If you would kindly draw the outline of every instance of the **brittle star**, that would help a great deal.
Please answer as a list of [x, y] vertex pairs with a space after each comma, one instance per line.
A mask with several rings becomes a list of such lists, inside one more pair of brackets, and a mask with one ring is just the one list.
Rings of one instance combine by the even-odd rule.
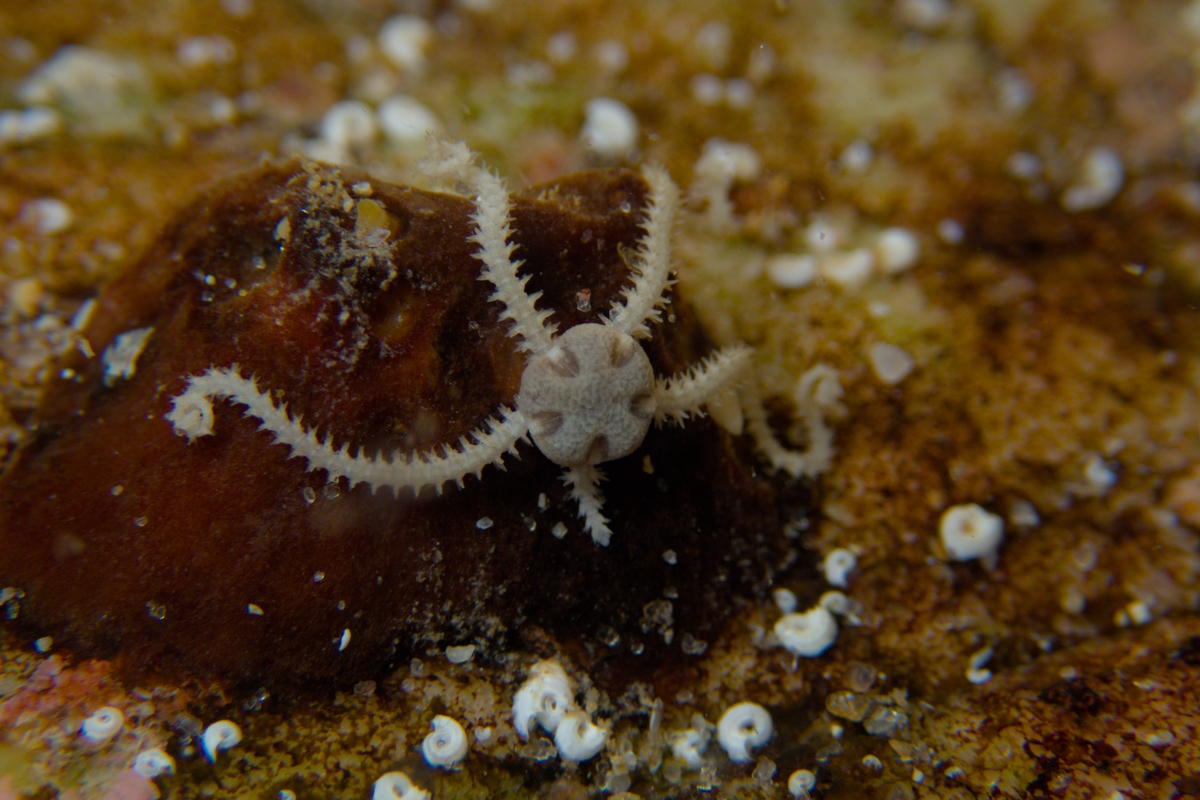
[[631, 454], [644, 440], [651, 421], [681, 423], [707, 405], [734, 406], [732, 427], [739, 429], [743, 421], [772, 465], [796, 475], [813, 472], [802, 455], [786, 449], [773, 437], [755, 387], [738, 387], [753, 352], [746, 346], [721, 349], [688, 371], [665, 379], [656, 377], [645, 352], [637, 340], [651, 337], [650, 323], [659, 321], [670, 283], [670, 235], [679, 192], [663, 168], [648, 166], [642, 171], [651, 193], [638, 245], [629, 265], [632, 282], [601, 323], [581, 323], [559, 334], [549, 312], [535, 307], [541, 292], [526, 292], [527, 277], [517, 276], [523, 261], [512, 259], [516, 246], [510, 240], [510, 197], [501, 179], [474, 163], [474, 156], [463, 144], [442, 146], [443, 157], [433, 167], [437, 174], [466, 181], [476, 192], [473, 241], [480, 246], [474, 255], [483, 264], [479, 278], [495, 287], [490, 299], [504, 305], [499, 319], [511, 322], [507, 331], [527, 358], [514, 408], [502, 405], [494, 416], [457, 442], [410, 454], [351, 455], [349, 442], [336, 451], [328, 434], [323, 440], [258, 387], [255, 379], [241, 376], [237, 364], [192, 376], [166, 416], [176, 433], [191, 440], [213, 433], [213, 399], [226, 399], [241, 405], [296, 456], [305, 457], [309, 470], [326, 470], [331, 483], [344, 476], [352, 487], [359, 483], [416, 493], [429, 486], [439, 493], [450, 480], [462, 487], [464, 477], [494, 463], [503, 469], [502, 456], [528, 437], [545, 456], [566, 469], [563, 478], [596, 545], [607, 546], [611, 536], [598, 483], [605, 478], [596, 465]]

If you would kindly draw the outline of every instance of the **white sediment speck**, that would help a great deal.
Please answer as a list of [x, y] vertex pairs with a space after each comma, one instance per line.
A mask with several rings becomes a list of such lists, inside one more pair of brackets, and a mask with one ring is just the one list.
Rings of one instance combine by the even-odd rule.
[[714, 106], [720, 103], [724, 96], [724, 83], [720, 77], [710, 73], [701, 73], [692, 77], [689, 82], [689, 86], [692, 98], [698, 103], [705, 106]]
[[795, 611], [798, 606], [798, 601], [796, 595], [791, 591], [785, 588], [778, 588], [772, 591], [772, 597], [777, 606], [783, 614], [789, 614]]
[[558, 522], [552, 527], [551, 532], [553, 536], [558, 539], [564, 538], [568, 531], [567, 527], [562, 522]]
[[374, 140], [378, 131], [375, 114], [369, 106], [357, 100], [344, 100], [336, 103], [329, 108], [322, 119], [320, 130], [322, 139], [335, 147], [342, 148], [368, 144]]
[[836, 249], [840, 243], [840, 238], [837, 230], [830, 220], [823, 216], [818, 216], [811, 220], [804, 232], [804, 240], [811, 251], [818, 253], [825, 253]]
[[468, 745], [465, 730], [455, 719], [442, 715], [436, 715], [431, 722], [433, 731], [423, 739], [421, 750], [424, 759], [430, 766], [452, 768], [458, 765], [467, 755]]
[[1085, 480], [1094, 496], [1102, 497], [1108, 493], [1117, 482], [1117, 475], [1103, 458], [1098, 455], [1092, 455], [1085, 464], [1083, 472]]
[[1120, 191], [1124, 183], [1124, 168], [1120, 155], [1110, 148], [1099, 146], [1091, 149], [1084, 159], [1080, 182], [1066, 189], [1061, 198], [1061, 205], [1067, 212], [1078, 212], [1100, 208], [1108, 204]]
[[1003, 539], [1003, 520], [998, 516], [988, 512], [977, 504], [965, 504], [951, 507], [944, 512], [939, 525], [939, 534], [943, 545], [950, 558], [961, 561], [979, 558], [994, 559]]
[[62, 125], [62, 118], [55, 109], [43, 106], [34, 106], [21, 110], [8, 110], [0, 112], [0, 147], [9, 144], [24, 144], [48, 137], [59, 131]]
[[425, 54], [434, 36], [434, 30], [431, 24], [423, 18], [414, 14], [400, 14], [387, 19], [381, 27], [378, 36], [378, 44], [381, 51], [392, 64], [403, 71], [418, 71], [423, 68], [425, 61]]
[[445, 653], [447, 659], [450, 663], [459, 664], [465, 663], [472, 660], [477, 647], [473, 644], [447, 647]]
[[838, 162], [843, 170], [852, 174], [860, 174], [866, 171], [871, 165], [874, 159], [874, 150], [870, 142], [861, 138], [853, 141], [844, 148], [839, 155]]
[[945, 244], [952, 245], [957, 245], [962, 243], [965, 238], [965, 231], [961, 223], [951, 218], [947, 218], [940, 221], [937, 226], [937, 235]]
[[74, 223], [74, 215], [70, 207], [64, 202], [56, 198], [41, 198], [27, 202], [23, 207], [20, 214], [20, 220], [40, 235], [55, 235], [68, 229]]
[[236, 49], [231, 41], [222, 35], [188, 37], [180, 42], [176, 50], [176, 57], [180, 64], [189, 68], [195, 68], [213, 65], [222, 65], [232, 62], [236, 56]]
[[113, 386], [118, 379], [128, 380], [135, 374], [137, 361], [147, 344], [153, 328], [149, 327], [128, 331], [117, 336], [104, 351], [102, 359], [105, 369], [103, 381], [108, 386]]
[[815, 281], [817, 274], [817, 258], [810, 254], [780, 254], [771, 257], [766, 261], [765, 269], [767, 276], [775, 286], [785, 289], [796, 289], [808, 287]]
[[597, 43], [591, 53], [596, 63], [603, 71], [613, 74], [621, 73], [629, 64], [629, 52], [624, 44], [616, 40], [606, 39]]
[[835, 548], [826, 555], [822, 563], [822, 570], [828, 583], [839, 588], [846, 588], [848, 584], [848, 577], [856, 567], [857, 559], [853, 552], [845, 548]]
[[899, 19], [903, 24], [920, 31], [930, 33], [937, 31], [946, 25], [950, 19], [951, 7], [948, 0], [899, 0], [896, 4], [896, 12]]
[[408, 146], [423, 144], [429, 135], [436, 135], [444, 129], [442, 123], [431, 110], [409, 95], [393, 95], [382, 101], [378, 107], [377, 114], [379, 125], [387, 139], [394, 144]]
[[979, 685], [988, 682], [993, 676], [990, 670], [983, 668], [969, 668], [966, 674], [967, 679], [973, 684]]
[[901, 227], [888, 227], [881, 232], [876, 242], [875, 248], [878, 264], [882, 272], [889, 274], [896, 274], [912, 267], [920, 257], [920, 244], [916, 236], [911, 230]]
[[579, 135], [583, 144], [604, 160], [615, 161], [624, 159], [632, 155], [638, 140], [639, 126], [637, 118], [629, 108], [619, 101], [609, 98], [596, 98], [587, 102], [585, 109], [585, 121]]
[[345, 628], [342, 633], [339, 641], [338, 650], [340, 652], [344, 651], [348, 646], [351, 640], [351, 632], [349, 628]]
[[743, 763], [751, 762], [752, 758], [749, 751], [766, 743], [773, 735], [773, 724], [769, 713], [760, 705], [750, 702], [741, 702], [727, 709], [718, 722], [717, 729], [718, 742], [732, 761]]
[[915, 364], [913, 357], [906, 351], [898, 346], [886, 343], [876, 342], [869, 348], [868, 357], [876, 377], [882, 382], [888, 385], [895, 385], [901, 382], [913, 371]]
[[876, 260], [874, 252], [868, 248], [858, 248], [853, 250], [827, 253], [817, 262], [822, 276], [835, 285], [847, 289], [854, 289], [862, 286], [870, 277], [874, 269]]
[[567, 64], [574, 59], [578, 51], [578, 43], [574, 34], [569, 31], [562, 31], [553, 35], [547, 40], [546, 49], [546, 56], [550, 63], [557, 65]]
[[1014, 178], [1024, 181], [1032, 181], [1038, 178], [1042, 172], [1042, 161], [1036, 154], [1026, 151], [1019, 151], [1010, 155], [1006, 161], [1005, 168], [1007, 173]]
[[53, 638], [49, 636], [43, 636], [34, 641], [33, 645], [36, 652], [44, 654], [52, 649], [53, 645]]
[[1127, 605], [1125, 610], [1129, 618], [1132, 623], [1140, 626], [1150, 622], [1153, 617], [1149, 605], [1145, 601], [1139, 600], [1135, 600]]
[[819, 605], [803, 613], [795, 612], [786, 614], [777, 621], [774, 627], [774, 634], [780, 645], [795, 655], [805, 657], [817, 657], [826, 651], [837, 638], [838, 630], [837, 622], [829, 609]]

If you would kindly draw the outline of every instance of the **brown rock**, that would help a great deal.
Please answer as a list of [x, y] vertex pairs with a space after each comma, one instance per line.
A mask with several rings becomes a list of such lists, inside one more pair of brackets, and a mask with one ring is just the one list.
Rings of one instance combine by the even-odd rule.
[[[21, 619], [82, 654], [123, 655], [134, 671], [212, 672], [245, 684], [361, 680], [430, 645], [475, 641], [486, 655], [506, 646], [527, 622], [585, 645], [594, 658], [635, 666], [678, 648], [685, 632], [704, 639], [742, 597], [760, 596], [790, 557], [781, 522], [804, 510], [807, 489], [757, 476], [749, 441], [731, 438], [706, 420], [652, 432], [635, 454], [604, 466], [613, 543], [599, 549], [585, 532], [554, 465], [525, 443], [503, 472], [492, 467], [438, 498], [329, 484], [231, 403], [215, 403], [215, 434], [188, 444], [163, 417], [192, 374], [236, 363], [309, 425], [365, 452], [412, 451], [454, 441], [514, 399], [523, 367], [472, 255], [470, 200], [369, 181], [364, 174], [292, 162], [265, 166], [214, 188], [182, 213], [140, 262], [105, 289], [84, 335], [97, 354], [130, 329], [153, 328], [131, 378], [105, 379], [103, 358], [74, 354], [64, 363], [77, 377], [53, 380], [40, 407], [38, 434], [18, 453], [0, 484], [0, 583], [25, 589]], [[623, 252], [636, 244], [647, 187], [635, 172], [581, 173], [514, 199], [516, 256], [561, 328], [600, 319], [626, 281]], [[658, 375], [676, 372], [697, 361], [707, 347], [689, 311], [675, 302], [672, 323], [657, 327], [646, 351]], [[667, 599], [673, 604], [672, 645], [639, 624], [646, 604]], [[595, 643], [596, 632], [608, 625], [622, 636], [614, 650]], [[569, 532], [560, 540], [550, 533], [560, 521]], [[590, 311], [576, 300], [590, 290]]]

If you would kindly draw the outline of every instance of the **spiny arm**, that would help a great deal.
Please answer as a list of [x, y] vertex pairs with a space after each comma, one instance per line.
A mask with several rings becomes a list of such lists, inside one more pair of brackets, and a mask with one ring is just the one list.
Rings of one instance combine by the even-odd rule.
[[643, 175], [651, 189], [649, 206], [642, 227], [645, 232], [641, 239], [631, 269], [632, 286], [623, 291], [624, 302], [617, 302], [605, 322], [636, 338], [647, 338], [651, 335], [647, 322], [659, 320], [659, 307], [665, 304], [664, 292], [670, 284], [670, 246], [671, 230], [679, 199], [678, 189], [663, 168], [649, 165], [643, 168]]
[[750, 363], [753, 351], [744, 345], [723, 349], [709, 356], [698, 366], [691, 368], [685, 373], [666, 379], [656, 379], [654, 391], [656, 423], [661, 424], [667, 420], [679, 425], [691, 415], [701, 413], [701, 406], [718, 392], [734, 385]]
[[536, 304], [541, 292], [529, 294], [525, 286], [530, 277], [518, 278], [517, 271], [523, 262], [511, 259], [516, 246], [508, 241], [511, 232], [509, 223], [511, 207], [507, 190], [500, 179], [486, 170], [479, 170], [476, 177], [478, 194], [473, 218], [477, 230], [469, 239], [481, 246], [474, 255], [484, 264], [479, 279], [488, 281], [496, 287], [489, 299], [505, 305], [499, 318], [511, 320], [513, 324], [508, 333], [519, 340], [517, 347], [519, 351], [535, 353], [548, 349], [556, 329], [555, 324], [545, 322], [552, 312], [536, 310]]
[[782, 469], [794, 477], [802, 475], [814, 477], [828, 468], [832, 453], [832, 431], [825, 425], [819, 408], [814, 403], [798, 409], [805, 423], [809, 438], [808, 449], [803, 452], [788, 449], [779, 442], [770, 426], [757, 383], [751, 379], [739, 392], [743, 405], [746, 427], [754, 439], [758, 449], [767, 459], [774, 469]]
[[585, 519], [585, 528], [590, 534], [597, 545], [608, 547], [612, 532], [607, 525], [609, 520], [601, 514], [604, 498], [598, 487], [598, 482], [604, 479], [603, 473], [593, 465], [583, 465], [567, 469], [562, 477], [564, 483], [571, 487], [570, 495], [579, 505], [579, 516]]
[[440, 494], [444, 483], [454, 481], [461, 487], [465, 476], [473, 473], [478, 477], [485, 466], [492, 463], [503, 469], [502, 456], [506, 452], [516, 455], [515, 443], [526, 437], [528, 425], [520, 412], [501, 406], [501, 419], [491, 418], [468, 436], [459, 437], [458, 450], [441, 444], [439, 453], [434, 450], [406, 455], [396, 452], [389, 458], [381, 456], [350, 455], [348, 443], [334, 451], [330, 436], [319, 439], [315, 428], [306, 428], [300, 418], [292, 418], [285, 406], [277, 406], [268, 393], [259, 390], [253, 378], [246, 379], [234, 364], [230, 369], [211, 368], [202, 375], [190, 377], [186, 391], [174, 398], [172, 410], [164, 416], [178, 435], [186, 436], [190, 441], [213, 433], [213, 400], [225, 399], [247, 406], [245, 414], [260, 419], [260, 430], [272, 431], [276, 442], [291, 448], [291, 457], [301, 456], [308, 461], [308, 470], [325, 470], [331, 482], [344, 476], [352, 487], [361, 481], [371, 486], [373, 492], [384, 486], [397, 494], [404, 488], [416, 493], [430, 485]]

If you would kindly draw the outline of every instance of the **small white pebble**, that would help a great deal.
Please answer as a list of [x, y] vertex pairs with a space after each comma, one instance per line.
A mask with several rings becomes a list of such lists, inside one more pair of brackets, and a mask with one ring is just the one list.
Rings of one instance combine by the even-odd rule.
[[564, 538], [568, 531], [564, 523], [558, 522], [552, 527], [551, 532], [554, 537], [558, 539]]
[[1011, 177], [1024, 181], [1034, 181], [1042, 174], [1042, 161], [1036, 154], [1026, 151], [1018, 151], [1009, 156], [1005, 164], [1005, 170]]
[[952, 245], [957, 245], [962, 243], [965, 238], [965, 231], [962, 224], [956, 220], [951, 218], [945, 218], [938, 223], [937, 228], [937, 235], [945, 244]]
[[797, 798], [807, 797], [810, 791], [815, 787], [816, 779], [815, 774], [809, 770], [805, 769], [800, 769], [793, 772], [788, 779], [788, 792]]
[[320, 128], [322, 139], [337, 148], [367, 145], [374, 140], [377, 134], [375, 115], [369, 106], [357, 100], [344, 100], [336, 103], [327, 110], [322, 120]]
[[53, 646], [53, 638], [49, 636], [43, 636], [34, 641], [33, 645], [36, 652], [41, 653], [45, 653], [51, 650]]
[[827, 253], [835, 249], [840, 243], [840, 238], [837, 229], [826, 217], [818, 215], [809, 223], [804, 232], [804, 240], [811, 251], [818, 253]]
[[402, 14], [391, 17], [382, 24], [378, 36], [378, 44], [385, 57], [395, 66], [404, 71], [418, 71], [423, 68], [425, 61], [425, 52], [433, 40], [434, 30], [431, 24], [423, 18], [414, 14]]
[[23, 144], [49, 137], [59, 131], [63, 125], [59, 112], [52, 108], [38, 105], [21, 110], [12, 110], [0, 111], [0, 148], [9, 143]]
[[795, 611], [798, 606], [798, 601], [796, 595], [791, 591], [785, 588], [778, 588], [772, 591], [773, 599], [777, 606], [783, 614], [789, 614]]
[[1078, 670], [1073, 667], [1068, 666], [1062, 668], [1059, 672], [1059, 677], [1066, 681], [1073, 681], [1077, 679], [1079, 675]]
[[843, 149], [839, 155], [838, 162], [842, 169], [851, 174], [860, 174], [866, 171], [871, 165], [874, 159], [874, 150], [869, 141], [860, 138], [852, 142]]
[[864, 767], [872, 771], [878, 772], [883, 770], [883, 766], [882, 761], [876, 756], [872, 754], [868, 754], [862, 758], [861, 762]]
[[468, 745], [465, 730], [455, 719], [442, 715], [436, 715], [431, 722], [433, 731], [423, 739], [421, 750], [424, 759], [431, 767], [455, 768], [467, 755]]
[[1174, 743], [1176, 738], [1172, 731], [1165, 729], [1159, 729], [1144, 734], [1139, 731], [1138, 738], [1151, 747], [1165, 747]]
[[926, 33], [933, 33], [946, 25], [950, 17], [951, 8], [948, 0], [898, 0], [896, 7], [896, 12], [899, 19], [904, 25]]
[[180, 42], [176, 51], [176, 57], [180, 64], [189, 68], [196, 68], [208, 66], [218, 66], [230, 63], [236, 56], [236, 49], [231, 41], [222, 35], [188, 37]]
[[972, 654], [968, 661], [970, 668], [980, 668], [987, 664], [991, 659], [994, 653], [993, 647], [985, 647]]
[[210, 762], [214, 762], [219, 752], [236, 746], [242, 740], [242, 732], [236, 724], [229, 720], [223, 720], [213, 723], [206, 728], [201, 737], [201, 748]]
[[605, 72], [612, 74], [621, 73], [629, 64], [629, 52], [624, 44], [616, 40], [606, 39], [597, 43], [592, 52], [592, 57], [600, 68]]
[[74, 215], [67, 203], [55, 198], [42, 198], [27, 202], [22, 209], [20, 216], [21, 221], [32, 228], [37, 234], [49, 236], [60, 233], [68, 229], [74, 223]]
[[476, 521], [476, 528], [480, 530], [485, 530], [490, 529], [493, 525], [493, 520], [489, 517], [484, 516]]
[[718, 722], [717, 731], [718, 741], [733, 762], [748, 763], [753, 759], [749, 751], [766, 743], [773, 735], [773, 724], [769, 713], [760, 705], [750, 702], [741, 702], [727, 709]]
[[919, 784], [923, 782], [925, 775], [920, 769], [914, 768], [912, 775], [912, 779], [915, 784]]
[[253, 12], [254, 8], [253, 0], [219, 0], [223, 11], [234, 18], [244, 18], [248, 16]]
[[379, 105], [377, 115], [379, 125], [387, 139], [394, 144], [402, 146], [411, 146], [423, 144], [429, 135], [438, 135], [443, 129], [442, 123], [430, 109], [408, 95], [393, 95], [383, 100]]
[[610, 161], [622, 160], [631, 156], [637, 144], [639, 129], [638, 120], [632, 111], [621, 102], [610, 98], [598, 98], [588, 101], [585, 107], [585, 121], [579, 135], [583, 144], [601, 158]]
[[339, 642], [338, 651], [341, 652], [345, 650], [351, 641], [351, 632], [349, 628], [345, 628], [342, 633]]
[[445, 654], [448, 661], [454, 664], [460, 664], [468, 662], [472, 660], [476, 650], [476, 646], [472, 644], [457, 646], [451, 646], [446, 648]]
[[775, 286], [784, 289], [798, 289], [810, 286], [815, 280], [817, 276], [817, 261], [815, 256], [808, 254], [780, 254], [770, 257], [767, 261], [765, 267], [767, 276]]
[[862, 286], [870, 277], [875, 265], [875, 254], [870, 248], [859, 248], [848, 251], [827, 253], [819, 261], [819, 268], [822, 276], [832, 283], [842, 288], [852, 290]]
[[951, 507], [943, 514], [939, 526], [939, 532], [942, 543], [950, 558], [961, 561], [995, 556], [1003, 539], [1003, 519], [988, 512], [977, 504], [966, 504]]
[[1009, 519], [1010, 523], [1017, 527], [1030, 528], [1036, 527], [1040, 522], [1040, 517], [1035, 506], [1027, 500], [1018, 499], [1014, 500], [1010, 508]]
[[739, 109], [749, 108], [753, 101], [755, 92], [753, 84], [748, 80], [740, 78], [731, 78], [725, 81], [725, 102], [730, 108]]
[[83, 736], [90, 741], [97, 744], [106, 742], [117, 734], [123, 726], [125, 718], [121, 710], [110, 706], [106, 706], [99, 709], [87, 718], [82, 725]]
[[826, 555], [822, 563], [822, 569], [828, 583], [839, 588], [846, 588], [848, 584], [847, 577], [857, 566], [857, 559], [853, 552], [845, 548], [835, 548]]
[[262, 616], [264, 613], [263, 609], [259, 606], [252, 603], [247, 605], [247, 610], [250, 615], [258, 616]]
[[1060, 201], [1064, 210], [1073, 213], [1101, 208], [1109, 203], [1120, 191], [1124, 183], [1124, 168], [1120, 155], [1110, 148], [1099, 146], [1090, 150], [1084, 160], [1080, 182], [1068, 188], [1063, 194]]
[[880, 233], [875, 246], [876, 255], [880, 269], [886, 274], [896, 274], [907, 270], [916, 263], [920, 255], [920, 244], [915, 234], [906, 228], [900, 227], [888, 227]]
[[1143, 625], [1151, 621], [1153, 617], [1149, 605], [1145, 602], [1141, 600], [1136, 600], [1126, 605], [1126, 611], [1131, 622], [1137, 625]]
[[128, 380], [135, 374], [137, 361], [149, 340], [154, 328], [148, 327], [128, 331], [116, 336], [101, 356], [105, 369], [103, 379], [106, 386], [113, 386], [118, 379]]
[[562, 31], [551, 36], [548, 40], [546, 46], [546, 57], [552, 64], [559, 65], [567, 64], [574, 59], [578, 51], [578, 43], [574, 34], [569, 31]]
[[483, 727], [478, 727], [473, 729], [473, 735], [476, 741], [482, 744], [486, 744], [491, 741], [494, 733], [494, 728], [485, 726]]
[[1117, 475], [1103, 458], [1098, 455], [1093, 455], [1086, 463], [1083, 471], [1085, 479], [1095, 496], [1102, 497], [1108, 493], [1117, 482]]
[[913, 371], [915, 364], [913, 357], [906, 351], [899, 347], [891, 344], [876, 342], [869, 347], [868, 355], [873, 371], [879, 380], [888, 385], [895, 385], [901, 382]]
[[1033, 101], [1034, 97], [1033, 87], [1021, 72], [1014, 68], [1008, 68], [999, 72], [995, 80], [998, 104], [1004, 113], [1015, 116], [1026, 110]]
[[721, 102], [725, 92], [724, 82], [718, 76], [708, 73], [701, 73], [692, 77], [689, 83], [690, 92], [693, 99], [702, 106], [715, 106]]

